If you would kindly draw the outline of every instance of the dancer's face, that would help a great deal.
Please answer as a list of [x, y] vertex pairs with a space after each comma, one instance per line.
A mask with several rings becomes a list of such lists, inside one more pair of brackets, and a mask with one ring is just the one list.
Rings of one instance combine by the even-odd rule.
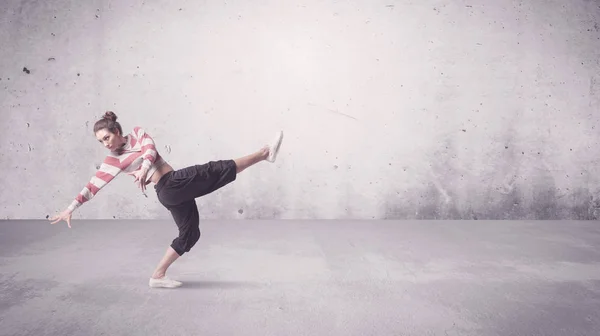
[[96, 137], [99, 142], [106, 148], [109, 150], [113, 151], [117, 149], [121, 144], [121, 137], [118, 133], [118, 129], [116, 134], [111, 132], [107, 129], [103, 129], [96, 132]]

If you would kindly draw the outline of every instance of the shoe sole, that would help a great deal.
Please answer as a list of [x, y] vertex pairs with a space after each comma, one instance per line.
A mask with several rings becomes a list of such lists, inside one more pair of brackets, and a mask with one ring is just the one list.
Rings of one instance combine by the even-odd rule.
[[182, 285], [171, 285], [173, 286], [169, 285], [151, 285], [148, 287], [153, 288], [170, 288], [168, 289], [177, 288], [181, 286]]
[[269, 157], [268, 161], [271, 162], [275, 162], [277, 156], [283, 140], [283, 132], [280, 132], [280, 135], [277, 141], [277, 142], [273, 148], [274, 152], [272, 156]]
[[182, 282], [181, 284], [173, 284], [171, 285], [167, 284], [163, 284], [158, 283], [154, 284], [149, 284], [149, 287], [152, 288], [177, 288], [182, 286]]

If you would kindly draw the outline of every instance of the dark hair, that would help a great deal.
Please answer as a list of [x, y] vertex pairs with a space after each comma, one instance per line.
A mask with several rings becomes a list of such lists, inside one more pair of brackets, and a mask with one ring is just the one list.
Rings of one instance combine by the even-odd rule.
[[112, 111], [108, 111], [104, 114], [103, 118], [97, 121], [94, 126], [94, 134], [100, 130], [104, 129], [108, 129], [109, 132], [116, 134], [117, 129], [120, 135], [123, 135], [122, 129], [120, 123], [116, 122], [117, 118], [116, 114]]

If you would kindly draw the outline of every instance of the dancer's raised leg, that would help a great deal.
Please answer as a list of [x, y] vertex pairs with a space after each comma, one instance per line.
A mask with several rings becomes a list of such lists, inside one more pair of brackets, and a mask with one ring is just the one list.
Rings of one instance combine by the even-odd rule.
[[283, 132], [278, 132], [276, 136], [272, 142], [264, 147], [260, 150], [256, 152], [251, 154], [234, 160], [236, 164], [238, 174], [247, 168], [255, 164], [264, 160], [271, 162], [275, 162], [278, 153], [283, 137]]
[[269, 148], [266, 146], [260, 150], [254, 153], [245, 156], [240, 158], [234, 159], [237, 167], [237, 172], [238, 174], [247, 168], [257, 163], [267, 159], [269, 152]]

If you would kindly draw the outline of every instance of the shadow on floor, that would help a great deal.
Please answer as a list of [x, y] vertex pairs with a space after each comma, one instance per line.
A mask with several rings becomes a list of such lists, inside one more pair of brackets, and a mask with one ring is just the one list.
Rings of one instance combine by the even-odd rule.
[[185, 281], [182, 280], [183, 284], [180, 289], [190, 288], [191, 289], [229, 289], [252, 288], [258, 288], [264, 286], [265, 284], [254, 282], [227, 281], [189, 281], [191, 280]]

